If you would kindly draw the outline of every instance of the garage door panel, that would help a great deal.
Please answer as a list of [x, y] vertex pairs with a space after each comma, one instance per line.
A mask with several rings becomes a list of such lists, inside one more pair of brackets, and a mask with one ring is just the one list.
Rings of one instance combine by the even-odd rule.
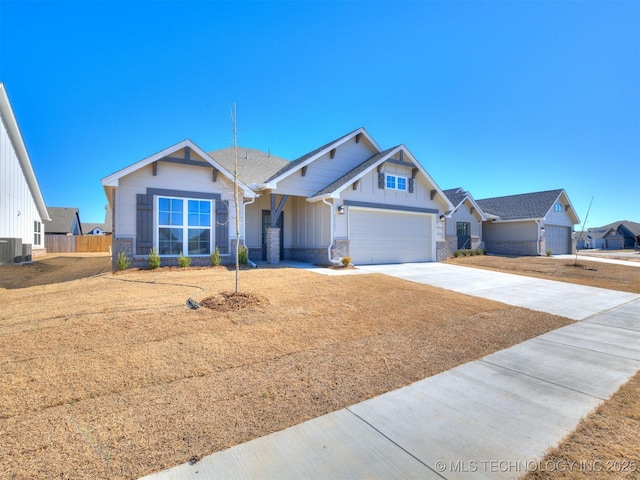
[[546, 249], [551, 251], [554, 255], [571, 253], [571, 227], [557, 226], [546, 225], [545, 229], [546, 243]]
[[428, 214], [420, 214], [380, 210], [351, 208], [349, 233], [350, 241], [350, 255], [354, 264], [399, 263], [432, 261], [433, 242], [432, 227], [432, 216]]

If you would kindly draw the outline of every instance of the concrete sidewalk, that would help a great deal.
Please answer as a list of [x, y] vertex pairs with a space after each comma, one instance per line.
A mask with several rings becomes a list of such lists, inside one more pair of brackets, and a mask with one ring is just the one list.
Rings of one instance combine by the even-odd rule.
[[385, 270], [403, 278], [422, 272], [414, 281], [429, 283], [438, 279], [455, 290], [490, 298], [504, 296], [509, 304], [524, 303], [535, 309], [555, 309], [554, 302], [567, 302], [566, 311], [583, 322], [570, 325], [394, 391], [287, 429], [208, 456], [193, 465], [186, 464], [144, 477], [148, 480], [193, 479], [226, 479], [441, 478], [451, 479], [476, 477], [515, 479], [537, 466], [545, 451], [574, 429], [578, 421], [609, 396], [640, 369], [640, 295], [576, 286], [565, 289], [566, 284], [521, 283], [520, 276], [490, 272], [483, 278], [474, 277], [475, 269], [445, 265], [463, 271], [439, 269], [438, 264], [416, 264], [405, 269], [393, 266], [367, 267], [369, 271]]

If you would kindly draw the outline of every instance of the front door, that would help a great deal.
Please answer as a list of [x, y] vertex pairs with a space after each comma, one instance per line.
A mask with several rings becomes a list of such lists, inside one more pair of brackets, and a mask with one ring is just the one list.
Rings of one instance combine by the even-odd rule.
[[471, 223], [465, 222], [457, 222], [458, 249], [471, 249], [470, 224]]
[[[271, 210], [262, 210], [262, 260], [265, 261], [267, 260], [266, 235], [267, 228], [271, 226]], [[283, 220], [284, 212], [281, 212], [280, 216], [276, 225], [276, 227], [280, 228], [280, 259], [283, 260], [284, 258], [284, 245], [283, 224]]]

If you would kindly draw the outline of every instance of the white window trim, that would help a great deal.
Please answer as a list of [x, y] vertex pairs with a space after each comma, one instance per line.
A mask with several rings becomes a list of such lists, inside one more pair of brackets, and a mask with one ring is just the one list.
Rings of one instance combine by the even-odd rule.
[[[385, 174], [385, 189], [400, 191], [406, 192], [408, 189], [408, 177], [392, 174]], [[387, 181], [387, 180], [390, 176], [391, 177], [395, 179], [394, 183], [396, 187], [389, 187]], [[405, 188], [398, 188], [398, 179], [404, 179], [404, 182]]]
[[[211, 253], [215, 250], [215, 199], [184, 197], [179, 197], [163, 195], [154, 195], [153, 235], [153, 241], [154, 247], [160, 258], [175, 258], [179, 255], [169, 254], [159, 254], [159, 228], [182, 228], [183, 232], [183, 255], [193, 258], [202, 257], [207, 257], [211, 254], [206, 254], [188, 255], [188, 230], [190, 227], [188, 224], [188, 200], [199, 201], [206, 201], [210, 203], [210, 226], [208, 227], [210, 231], [210, 242], [209, 249]], [[159, 218], [160, 212], [159, 203], [161, 198], [173, 200], [183, 200], [183, 226], [159, 225]], [[193, 226], [190, 228], [199, 228]]]
[[[43, 223], [37, 220], [34, 220], [34, 241], [33, 245], [36, 246], [42, 246], [43, 244], [43, 232], [42, 234], [43, 227]], [[39, 242], [36, 242], [36, 234], [40, 240]], [[37, 230], [36, 228], [37, 225]]]

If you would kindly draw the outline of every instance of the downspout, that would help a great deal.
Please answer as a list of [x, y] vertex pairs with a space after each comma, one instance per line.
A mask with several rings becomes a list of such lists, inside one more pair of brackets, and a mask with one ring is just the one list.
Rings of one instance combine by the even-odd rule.
[[328, 247], [328, 259], [330, 263], [336, 265], [342, 264], [338, 260], [333, 260], [331, 254], [331, 249], [333, 248], [334, 234], [334, 226], [333, 209], [333, 205], [326, 201], [326, 197], [322, 197], [322, 202], [329, 206], [330, 210], [330, 244]]
[[[243, 229], [243, 238], [246, 242], [246, 206], [251, 204], [254, 203], [257, 197], [253, 197], [250, 202], [243, 202], [242, 207]], [[249, 249], [245, 246], [247, 249], [247, 261], [249, 265], [253, 268], [257, 268], [257, 264], [256, 264], [249, 259], [248, 256]]]
[[537, 238], [536, 247], [537, 255], [541, 255], [540, 249], [541, 233], [541, 227], [540, 222], [539, 220], [535, 220], [535, 221], [537, 225]]

